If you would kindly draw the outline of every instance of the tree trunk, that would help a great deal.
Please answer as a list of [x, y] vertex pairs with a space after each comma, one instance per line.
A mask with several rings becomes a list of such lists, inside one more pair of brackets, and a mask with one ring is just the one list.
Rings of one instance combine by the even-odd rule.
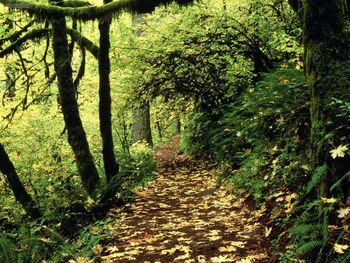
[[[335, 118], [337, 114], [336, 109], [330, 105], [333, 98], [345, 101], [349, 101], [350, 97], [349, 86], [350, 88], [350, 54], [349, 43], [346, 30], [347, 18], [346, 0], [305, 0], [303, 3], [303, 24], [305, 51], [305, 60], [308, 83], [311, 93], [311, 166], [315, 168], [325, 163], [332, 165], [333, 160], [329, 156], [330, 147], [325, 138], [326, 134], [332, 133], [333, 137], [333, 144], [336, 146], [341, 143], [336, 133], [336, 128], [327, 124]], [[326, 178], [321, 184], [319, 188], [319, 195], [323, 196], [327, 195], [328, 189], [327, 181], [331, 178]]]
[[[54, 59], [54, 65], [57, 77], [61, 107], [68, 134], [68, 141], [75, 155], [76, 163], [83, 186], [91, 197], [93, 195], [99, 184], [99, 176], [91, 154], [86, 136], [79, 113], [78, 104], [76, 99], [74, 86], [72, 76], [72, 69], [69, 61], [70, 61], [66, 31], [66, 22], [65, 17], [57, 17], [52, 22], [52, 31]], [[63, 1], [59, 1], [59, 5], [63, 3]]]
[[132, 110], [132, 117], [133, 121], [132, 128], [132, 140], [134, 143], [139, 141], [143, 141], [147, 143], [152, 147], [153, 145], [152, 135], [150, 121], [150, 107], [148, 102], [145, 102], [144, 104], [139, 107]]
[[[150, 106], [148, 101], [142, 101], [141, 106], [133, 108], [132, 113], [132, 140], [134, 143], [139, 141], [143, 141], [147, 143], [152, 147], [153, 147], [153, 142], [151, 129], [150, 118]], [[135, 14], [133, 18], [133, 26], [135, 26], [143, 22], [143, 18], [141, 15], [137, 15]], [[142, 34], [142, 30], [138, 29], [135, 34], [137, 35], [135, 36], [140, 36]]]
[[2, 144], [0, 144], [0, 172], [5, 175], [17, 201], [21, 204], [28, 215], [35, 219], [41, 216], [39, 209], [36, 207], [35, 203], [31, 197], [27, 192], [20, 180], [18, 175], [13, 164], [9, 158]]
[[[99, 100], [100, 98], [99, 107], [100, 131], [102, 139], [102, 151], [105, 171], [107, 182], [118, 173], [119, 169], [119, 165], [116, 161], [114, 150], [114, 146], [112, 132], [111, 112], [110, 75], [110, 60], [109, 55], [110, 41], [109, 34], [111, 21], [111, 17], [110, 16], [100, 19], [99, 23], [100, 39], [100, 46], [98, 59], [99, 69]], [[104, 5], [112, 1], [110, 0], [104, 0]]]

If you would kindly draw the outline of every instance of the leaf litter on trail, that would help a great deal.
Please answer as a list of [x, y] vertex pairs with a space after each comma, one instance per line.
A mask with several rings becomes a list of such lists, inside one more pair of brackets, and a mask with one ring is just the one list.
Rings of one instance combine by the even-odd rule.
[[145, 188], [139, 189], [137, 197], [129, 204], [122, 209], [110, 212], [110, 216], [116, 218], [112, 225], [107, 227], [114, 237], [109, 242], [102, 253], [101, 262], [107, 262], [189, 262], [267, 262], [265, 228], [256, 222], [264, 211], [264, 208], [259, 211], [258, 216], [248, 214], [247, 209], [243, 209], [244, 199], [236, 197], [223, 187], [218, 187], [207, 163], [198, 161], [185, 156], [176, 156], [176, 146], [160, 148], [156, 154], [158, 159], [157, 180]]

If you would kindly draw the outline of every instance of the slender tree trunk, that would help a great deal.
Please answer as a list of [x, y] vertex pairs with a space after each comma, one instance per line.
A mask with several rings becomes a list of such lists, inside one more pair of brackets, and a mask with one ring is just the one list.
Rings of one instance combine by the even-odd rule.
[[177, 129], [177, 134], [180, 134], [181, 132], [181, 118], [180, 114], [178, 114], [176, 119]]
[[[306, 72], [311, 95], [311, 162], [313, 169], [327, 162], [330, 166], [334, 166], [333, 161], [329, 156], [330, 144], [325, 138], [326, 134], [333, 134], [333, 144], [336, 145], [341, 143], [336, 133], [336, 127], [328, 124], [337, 116], [337, 109], [331, 106], [333, 98], [345, 101], [350, 101], [350, 53], [349, 44], [346, 27], [348, 21], [348, 17], [345, 0], [304, 0], [302, 8], [303, 13], [302, 17], [304, 34], [305, 54]], [[327, 195], [328, 189], [327, 177], [321, 184], [319, 188], [319, 195], [323, 196]]]
[[42, 215], [39, 210], [36, 206], [35, 203], [31, 197], [27, 192], [20, 180], [18, 175], [13, 164], [1, 143], [0, 146], [0, 172], [5, 175], [17, 201], [22, 205], [27, 214], [33, 218], [38, 218]]
[[[100, 42], [100, 46], [98, 59], [99, 69], [99, 100], [100, 98], [99, 107], [100, 129], [102, 140], [102, 151], [105, 171], [107, 182], [118, 173], [119, 169], [119, 165], [116, 161], [114, 150], [114, 146], [112, 132], [111, 112], [110, 75], [110, 59], [109, 57], [110, 41], [109, 35], [110, 31], [111, 17], [109, 16], [99, 20]], [[112, 1], [110, 0], [104, 0], [104, 5]]]
[[[99, 182], [99, 176], [91, 154], [86, 136], [79, 113], [78, 104], [76, 99], [72, 76], [72, 69], [70, 63], [66, 30], [66, 22], [65, 17], [57, 17], [52, 22], [54, 62], [55, 71], [57, 75], [58, 87], [60, 97], [60, 101], [65, 123], [67, 130], [69, 143], [75, 155], [76, 163], [83, 186], [89, 194], [90, 196], [94, 196], [94, 192], [98, 186]], [[63, 1], [55, 1], [55, 3], [63, 4]]]

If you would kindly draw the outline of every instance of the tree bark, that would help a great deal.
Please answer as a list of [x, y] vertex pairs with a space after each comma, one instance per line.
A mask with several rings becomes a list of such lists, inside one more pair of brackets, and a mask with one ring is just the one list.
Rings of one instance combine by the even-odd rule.
[[153, 148], [153, 144], [152, 135], [150, 121], [150, 107], [148, 102], [144, 102], [141, 106], [132, 110], [132, 117], [133, 121], [132, 128], [132, 141], [135, 143], [141, 141], [143, 141], [147, 143]]
[[[110, 74], [110, 56], [109, 58], [110, 41], [109, 34], [111, 21], [111, 17], [107, 15], [107, 17], [100, 19], [99, 23], [100, 39], [100, 46], [98, 59], [99, 69], [99, 108], [100, 130], [101, 135], [102, 139], [102, 151], [105, 171], [107, 182], [118, 173], [119, 169], [119, 165], [116, 161], [114, 150], [113, 135], [112, 136], [111, 105], [111, 101]], [[104, 5], [112, 1], [110, 0], [104, 0]]]
[[28, 215], [35, 219], [40, 217], [41, 214], [35, 203], [24, 187], [22, 183], [19, 178], [14, 166], [4, 148], [0, 143], [0, 172], [5, 175], [17, 201], [21, 204]]
[[[86, 136], [79, 113], [78, 104], [76, 99], [72, 76], [72, 69], [70, 64], [66, 27], [66, 22], [65, 17], [58, 17], [52, 21], [54, 64], [55, 70], [57, 75], [58, 87], [63, 115], [68, 134], [68, 141], [74, 153], [79, 174], [81, 178], [83, 187], [84, 187], [90, 196], [94, 197], [94, 193], [99, 184], [99, 176], [91, 154]], [[63, 0], [58, 2], [62, 4]]]
[[[141, 105], [132, 109], [132, 141], [135, 143], [141, 141], [148, 143], [153, 148], [153, 142], [151, 129], [150, 118], [150, 106], [148, 101], [141, 101]], [[143, 19], [142, 15], [135, 14], [133, 17], [133, 26], [137, 26], [137, 25], [142, 23]], [[142, 29], [137, 29], [135, 33], [136, 36], [142, 36]]]
[[[319, 166], [325, 163], [332, 165], [333, 160], [329, 156], [330, 147], [325, 138], [326, 134], [333, 133], [334, 144], [340, 143], [336, 137], [336, 127], [331, 127], [327, 124], [335, 118], [337, 114], [336, 109], [331, 104], [333, 98], [348, 102], [350, 98], [349, 86], [350, 88], [350, 54], [349, 43], [346, 28], [348, 18], [346, 4], [346, 0], [304, 0], [302, 9], [303, 13], [302, 17], [304, 37], [306, 72], [311, 95], [311, 164], [314, 169]], [[327, 177], [321, 184], [319, 188], [319, 195], [324, 196], [328, 193]]]

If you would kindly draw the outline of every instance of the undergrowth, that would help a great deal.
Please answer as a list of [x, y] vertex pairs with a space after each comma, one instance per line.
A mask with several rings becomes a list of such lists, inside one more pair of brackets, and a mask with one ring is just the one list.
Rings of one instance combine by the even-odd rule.
[[[350, 192], [344, 188], [344, 182], [349, 182], [349, 172], [345, 171], [341, 174], [332, 174], [332, 167], [325, 165], [319, 167], [313, 171], [309, 165], [309, 137], [310, 129], [309, 96], [303, 72], [294, 68], [291, 64], [275, 65], [274, 70], [264, 75], [253, 87], [249, 87], [231, 104], [222, 106], [214, 116], [208, 116], [204, 113], [194, 113], [189, 117], [191, 121], [182, 140], [182, 147], [188, 152], [204, 158], [212, 158], [217, 164], [218, 182], [228, 185], [236, 192], [253, 201], [253, 207], [265, 212], [257, 217], [268, 228], [272, 229], [270, 234], [272, 262], [349, 262], [350, 255], [347, 245], [349, 238], [349, 225], [350, 213], [348, 197]], [[343, 120], [350, 112], [348, 102], [334, 101], [334, 106], [337, 110], [339, 120], [334, 120], [334, 123], [341, 123], [337, 129], [344, 135], [334, 139], [332, 134], [326, 135], [339, 145], [348, 142], [347, 132], [350, 126]], [[330, 180], [330, 194], [339, 198], [318, 199], [316, 189], [322, 180]], [[327, 176], [332, 175], [331, 181]]]
[[[105, 216], [109, 208], [87, 197], [80, 189], [80, 188], [68, 183], [64, 186], [68, 196], [71, 191], [73, 197], [75, 192], [80, 193], [79, 197], [69, 203], [62, 203], [58, 196], [56, 198], [51, 196], [48, 200], [42, 199], [42, 206], [45, 206], [45, 201], [54, 203], [56, 207], [51, 203], [47, 205], [44, 216], [41, 220], [33, 221], [27, 218], [21, 211], [21, 206], [16, 209], [19, 213], [15, 217], [7, 213], [13, 212], [13, 208], [1, 211], [5, 216], [1, 218], [0, 233], [0, 262], [8, 263], [21, 262], [29, 262], [33, 263], [40, 262], [67, 262], [72, 259], [78, 261], [87, 258], [98, 260], [102, 252], [102, 246], [111, 238], [109, 231], [106, 227], [110, 222], [114, 220]], [[135, 143], [130, 148], [130, 154], [120, 152], [118, 159], [120, 162], [120, 171], [117, 177], [121, 178], [116, 197], [109, 203], [115, 206], [124, 204], [134, 197], [134, 189], [144, 186], [155, 178], [155, 172], [156, 164], [152, 149], [148, 146], [142, 143]]]

